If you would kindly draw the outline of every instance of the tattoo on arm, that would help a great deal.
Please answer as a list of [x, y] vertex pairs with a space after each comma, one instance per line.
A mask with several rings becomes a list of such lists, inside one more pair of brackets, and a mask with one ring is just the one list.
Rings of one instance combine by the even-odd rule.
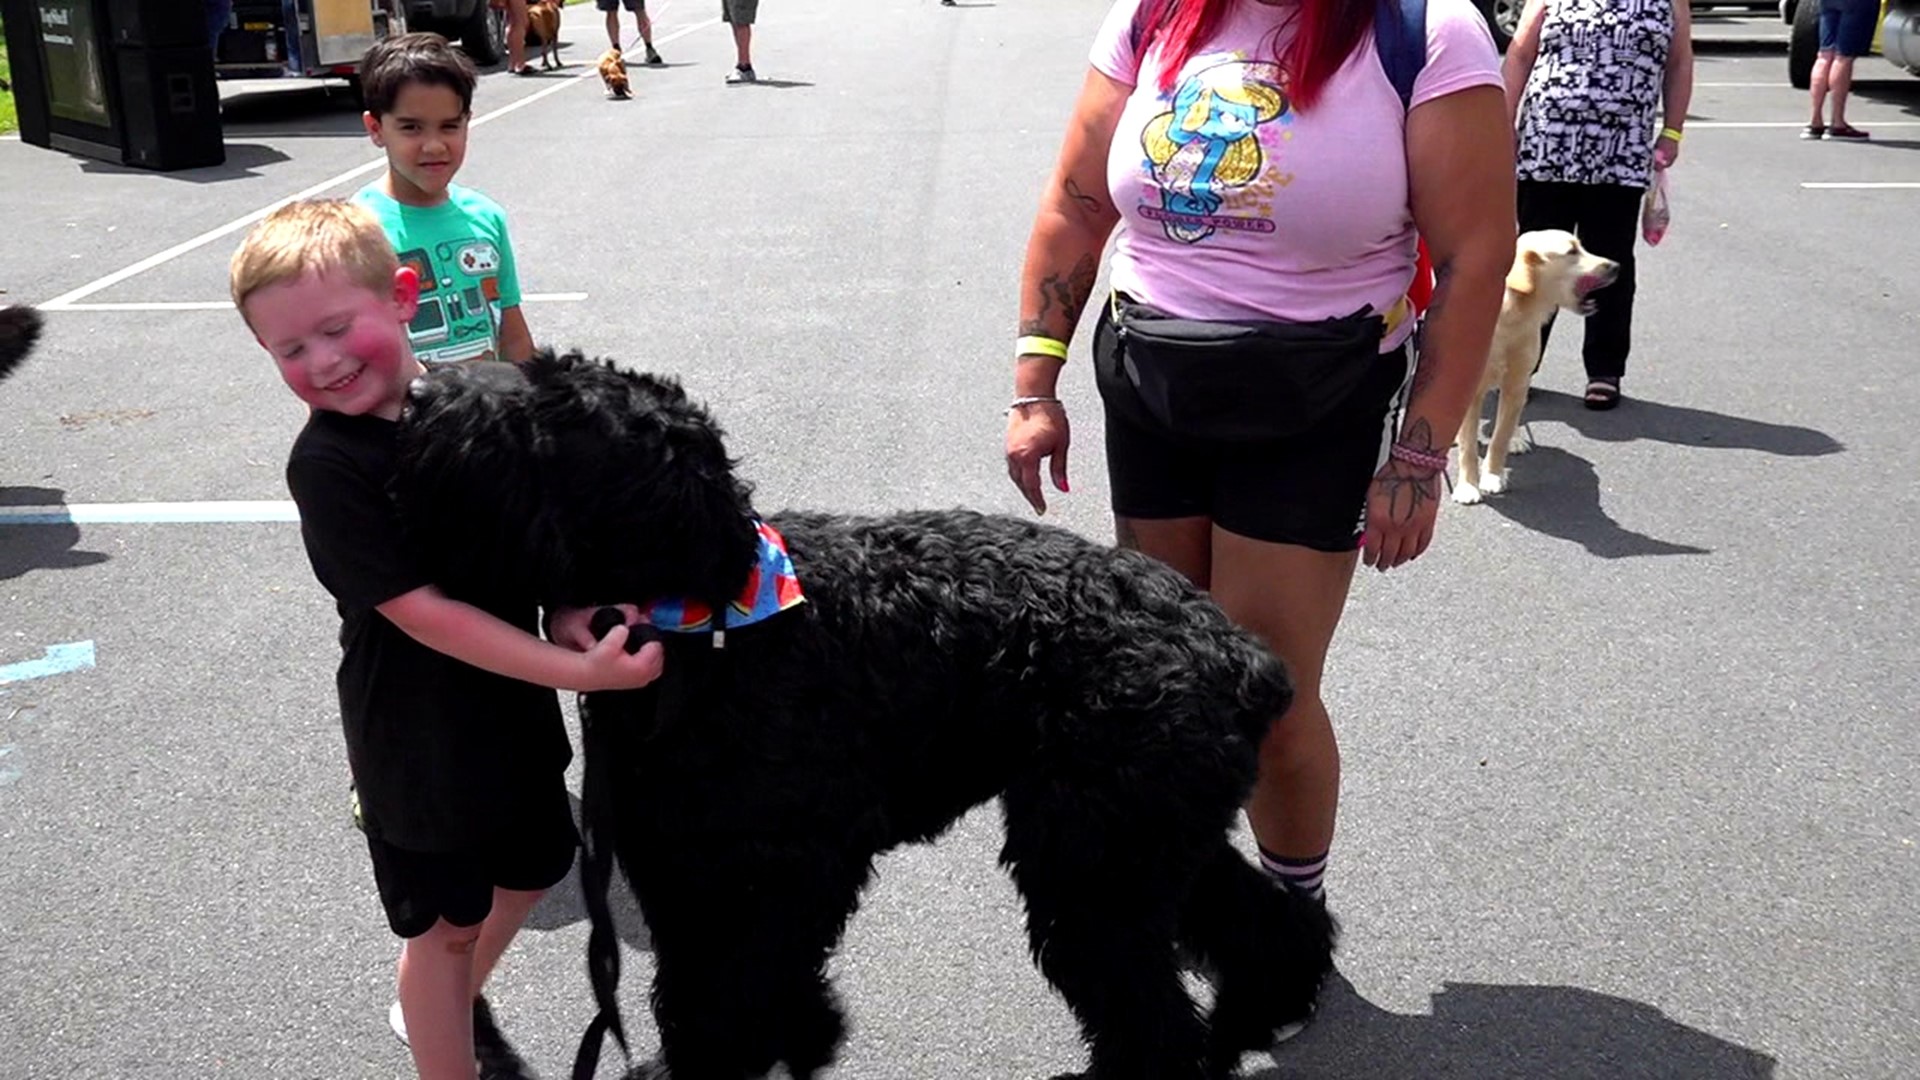
[[1101, 202], [1093, 196], [1086, 193], [1073, 178], [1068, 178], [1063, 185], [1067, 196], [1086, 217], [1097, 220], [1102, 214], [1103, 208]]
[[[1419, 397], [1432, 381], [1435, 372], [1440, 365], [1435, 361], [1428, 343], [1423, 334], [1422, 347], [1418, 357], [1408, 400], [1411, 401]], [[1451, 278], [1451, 263], [1435, 266], [1435, 287], [1428, 305], [1425, 318], [1429, 319], [1441, 312], [1446, 304]]]
[[1020, 323], [1020, 333], [1051, 336], [1067, 341], [1079, 321], [1097, 278], [1097, 264], [1094, 256], [1086, 255], [1081, 258], [1070, 273], [1064, 276], [1057, 272], [1050, 273], [1039, 282], [1039, 309], [1035, 316]]

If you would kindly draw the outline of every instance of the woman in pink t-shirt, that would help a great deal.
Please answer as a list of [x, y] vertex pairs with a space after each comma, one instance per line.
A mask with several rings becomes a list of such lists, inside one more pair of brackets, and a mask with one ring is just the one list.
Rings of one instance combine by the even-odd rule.
[[[1119, 542], [1173, 564], [1276, 650], [1296, 678], [1297, 700], [1269, 733], [1248, 815], [1269, 871], [1316, 897], [1333, 833], [1339, 781], [1339, 752], [1319, 689], [1324, 660], [1358, 561], [1385, 571], [1419, 557], [1431, 541], [1447, 454], [1486, 356], [1514, 241], [1513, 140], [1505, 115], [1498, 57], [1483, 21], [1468, 0], [1427, 0], [1424, 64], [1403, 101], [1375, 39], [1376, 0], [1117, 0], [1096, 37], [1089, 70], [1033, 227], [1022, 276], [1020, 340], [1006, 445], [1010, 475], [1037, 511], [1044, 511], [1041, 462], [1064, 493], [1069, 425], [1055, 386], [1072, 334], [1093, 292], [1105, 242], [1119, 228], [1091, 352], [1106, 414], [1106, 447]], [[1420, 235], [1439, 271], [1417, 366], [1409, 363], [1408, 293]], [[1154, 339], [1219, 333], [1255, 335], [1194, 350]], [[1406, 28], [1395, 0], [1385, 0], [1382, 41]]]

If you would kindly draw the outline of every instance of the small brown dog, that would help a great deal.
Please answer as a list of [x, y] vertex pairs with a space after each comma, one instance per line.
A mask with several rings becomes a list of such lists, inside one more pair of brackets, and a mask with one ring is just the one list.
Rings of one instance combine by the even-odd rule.
[[536, 0], [528, 7], [529, 27], [529, 42], [537, 40], [540, 47], [540, 60], [542, 69], [564, 67], [558, 55], [558, 40], [562, 16], [562, 0]]
[[621, 51], [617, 48], [609, 48], [598, 60], [598, 71], [605, 85], [607, 97], [611, 99], [626, 99], [631, 95], [627, 69]]

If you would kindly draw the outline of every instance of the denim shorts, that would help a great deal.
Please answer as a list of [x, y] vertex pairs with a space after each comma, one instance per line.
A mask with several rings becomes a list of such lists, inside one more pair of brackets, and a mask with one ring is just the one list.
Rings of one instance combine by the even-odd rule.
[[1819, 0], [1819, 50], [1835, 52], [1841, 56], [1856, 57], [1869, 55], [1880, 9], [1879, 0]]

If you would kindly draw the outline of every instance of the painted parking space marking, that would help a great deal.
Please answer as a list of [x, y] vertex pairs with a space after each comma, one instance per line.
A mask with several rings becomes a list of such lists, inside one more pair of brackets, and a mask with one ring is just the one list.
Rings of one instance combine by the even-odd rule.
[[96, 662], [94, 641], [88, 640], [47, 646], [41, 658], [0, 666], [0, 685], [30, 680], [94, 667]]
[[64, 505], [52, 504], [0, 507], [0, 526], [88, 524], [157, 524], [295, 522], [299, 520], [296, 506], [291, 500], [105, 503]]
[[1804, 189], [1815, 190], [1920, 190], [1920, 182], [1803, 182], [1800, 186]]
[[[171, 312], [232, 310], [234, 304], [229, 300], [209, 301], [94, 302], [81, 302], [68, 304], [56, 310], [78, 312]], [[577, 302], [586, 300], [589, 294], [585, 292], [523, 293], [522, 304]]]
[[[387, 159], [382, 155], [200, 234], [114, 272], [39, 304], [42, 310], [62, 310], [79, 301], [253, 225], [284, 205], [314, 196], [383, 168]], [[471, 120], [468, 127], [478, 127], [599, 75], [596, 68], [588, 65], [585, 70]], [[657, 44], [668, 43], [700, 30], [720, 24], [717, 17], [675, 31], [657, 39]]]
[[[1685, 128], [1689, 133], [1698, 129], [1803, 129], [1807, 122], [1803, 121], [1689, 121]], [[1920, 121], [1882, 120], [1865, 121], [1873, 127], [1897, 128], [1920, 127]]]

